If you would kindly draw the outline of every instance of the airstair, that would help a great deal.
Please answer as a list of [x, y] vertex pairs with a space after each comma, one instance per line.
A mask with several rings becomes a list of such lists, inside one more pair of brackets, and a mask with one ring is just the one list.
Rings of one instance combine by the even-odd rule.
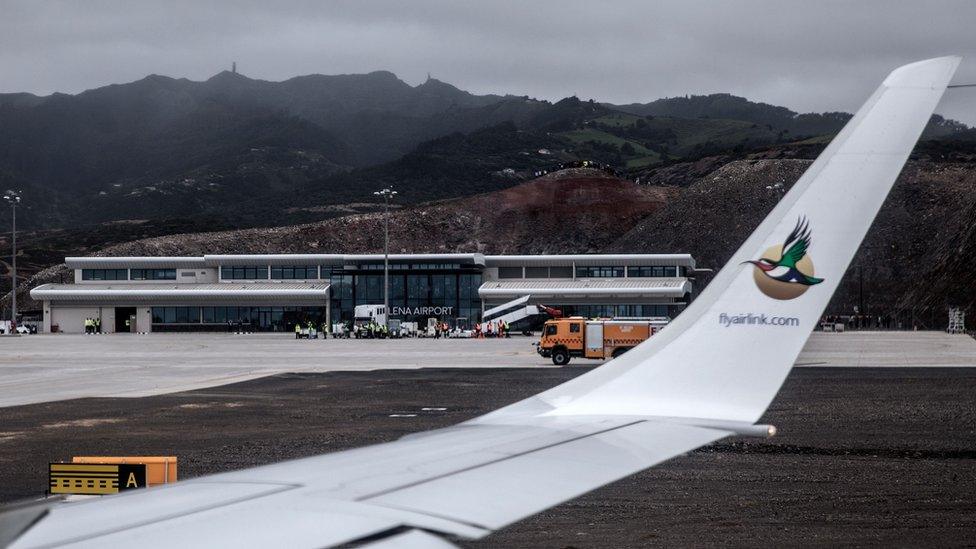
[[514, 328], [519, 322], [541, 314], [548, 314], [546, 309], [537, 305], [529, 304], [530, 296], [526, 295], [487, 310], [483, 313], [481, 326], [484, 331], [488, 323], [495, 323], [502, 321]]

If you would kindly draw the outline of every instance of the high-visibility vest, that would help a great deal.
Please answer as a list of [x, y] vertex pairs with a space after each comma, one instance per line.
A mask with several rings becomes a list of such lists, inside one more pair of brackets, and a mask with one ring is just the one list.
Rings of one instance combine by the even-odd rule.
[[295, 333], [300, 333], [301, 331], [301, 327], [299, 323], [296, 323], [295, 328]]

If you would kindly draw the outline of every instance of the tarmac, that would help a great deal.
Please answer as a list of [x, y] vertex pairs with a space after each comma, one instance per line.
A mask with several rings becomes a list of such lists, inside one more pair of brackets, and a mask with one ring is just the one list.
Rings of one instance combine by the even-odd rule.
[[[734, 546], [738, 547], [849, 546], [973, 546], [976, 525], [976, 368], [879, 368], [805, 367], [794, 369], [762, 422], [776, 424], [780, 434], [772, 439], [730, 438], [674, 459], [515, 524], [484, 539], [460, 544], [471, 548], [544, 547], [606, 548]], [[412, 432], [451, 425], [525, 397], [590, 370], [587, 365], [562, 368], [468, 368], [286, 373], [219, 387], [139, 398], [90, 398], [4, 408], [0, 430], [0, 503], [41, 496], [45, 488], [47, 464], [77, 455], [178, 455], [180, 479], [392, 440]]]
[[[91, 397], [141, 397], [218, 386], [287, 372], [363, 371], [381, 369], [452, 368], [550, 368], [552, 362], [535, 354], [534, 338], [515, 336], [509, 339], [295, 340], [291, 334], [133, 334], [91, 335], [50, 334], [7, 338], [0, 342], [0, 407]], [[813, 333], [796, 366], [863, 367], [963, 367], [976, 365], [976, 340], [966, 336], [931, 332], [848, 332], [844, 333]], [[601, 362], [575, 359], [573, 364], [596, 366]]]

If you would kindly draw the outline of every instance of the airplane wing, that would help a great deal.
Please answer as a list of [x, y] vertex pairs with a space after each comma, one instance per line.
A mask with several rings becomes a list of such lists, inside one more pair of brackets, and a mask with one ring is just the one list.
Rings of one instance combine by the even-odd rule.
[[[189, 480], [175, 484], [78, 503], [49, 506], [40, 518], [20, 522], [24, 530], [12, 547], [194, 546], [287, 547], [452, 547], [452, 538], [475, 538], [618, 479], [733, 434], [771, 435], [771, 427], [754, 425], [774, 397], [827, 304], [958, 65], [960, 57], [944, 57], [906, 65], [890, 75], [694, 302], [662, 332], [619, 358], [553, 389], [454, 427], [408, 436], [395, 442]], [[824, 282], [804, 287], [763, 279], [747, 261], [758, 259], [768, 248], [781, 244], [800, 218], [807, 218], [814, 242], [797, 267]]]

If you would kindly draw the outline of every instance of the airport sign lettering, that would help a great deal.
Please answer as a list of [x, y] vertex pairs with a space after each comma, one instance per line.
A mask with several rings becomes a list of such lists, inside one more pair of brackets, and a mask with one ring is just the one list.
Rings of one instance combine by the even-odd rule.
[[393, 315], [422, 315], [433, 316], [452, 315], [454, 307], [446, 306], [403, 307], [399, 306], [395, 306], [391, 308]]

